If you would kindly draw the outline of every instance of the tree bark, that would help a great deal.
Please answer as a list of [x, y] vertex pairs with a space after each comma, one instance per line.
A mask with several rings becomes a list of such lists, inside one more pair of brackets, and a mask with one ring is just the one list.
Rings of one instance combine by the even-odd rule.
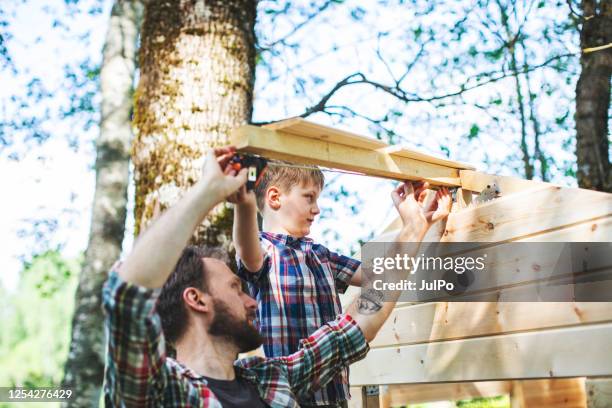
[[[136, 233], [148, 224], [157, 208], [163, 211], [177, 201], [188, 188], [199, 179], [203, 155], [207, 148], [227, 144], [232, 129], [251, 120], [255, 65], [255, 36], [256, 0], [215, 1], [182, 0], [172, 2], [164, 1], [150, 1], [145, 10], [140, 55], [141, 76], [136, 97], [135, 124], [138, 130], [133, 151], [136, 186], [136, 204], [135, 209]], [[195, 233], [193, 243], [200, 244], [229, 246], [231, 239], [232, 212], [222, 203], [205, 220]]]
[[612, 192], [612, 172], [609, 155], [608, 114], [610, 103], [610, 83], [612, 72], [612, 47], [592, 52], [584, 52], [585, 49], [607, 45], [612, 43], [612, 3], [608, 0], [583, 0], [581, 4], [582, 14], [582, 26], [580, 34], [580, 44], [583, 51], [580, 59], [582, 70], [576, 88], [576, 112], [575, 117], [577, 136], [576, 146], [577, 166], [577, 178], [579, 187], [603, 191]]
[[124, 236], [129, 168], [129, 147], [132, 136], [131, 121], [132, 99], [136, 60], [137, 36], [142, 13], [142, 5], [139, 1], [117, 0], [113, 6], [103, 52], [103, 58], [100, 75], [101, 109], [100, 133], [97, 143], [96, 174], [96, 185], [88, 245], [76, 295], [76, 306], [72, 323], [72, 338], [62, 386], [73, 386], [75, 398], [63, 405], [71, 407], [87, 407], [98, 406], [104, 373], [105, 347], [101, 301], [101, 290], [109, 269], [119, 257]]

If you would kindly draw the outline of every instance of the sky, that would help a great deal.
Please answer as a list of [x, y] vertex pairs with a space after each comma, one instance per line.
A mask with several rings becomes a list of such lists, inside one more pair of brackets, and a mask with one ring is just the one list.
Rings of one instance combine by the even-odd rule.
[[[86, 248], [95, 182], [93, 168], [95, 153], [93, 144], [98, 127], [78, 131], [81, 141], [76, 148], [70, 140], [71, 121], [53, 120], [44, 125], [51, 133], [69, 137], [53, 137], [38, 147], [17, 138], [12, 149], [23, 153], [20, 161], [12, 160], [0, 152], [0, 172], [5, 199], [0, 202], [0, 242], [4, 243], [0, 256], [2, 284], [11, 291], [16, 288], [23, 259], [40, 249], [40, 239], [32, 234], [32, 220], [57, 219], [48, 235], [52, 246], [59, 246], [66, 257], [76, 256]], [[363, 24], [356, 24], [348, 13], [326, 13], [317, 21], [320, 31], [303, 30], [294, 37], [303, 46], [295, 53], [288, 53], [273, 60], [281, 66], [280, 80], [270, 82], [267, 72], [258, 68], [256, 87], [254, 121], [280, 119], [301, 113], [305, 107], [315, 102], [325, 89], [356, 68], [371, 73], [373, 77], [384, 77], [389, 70], [399, 72], [405, 62], [399, 58], [388, 66], [372, 62], [372, 52], [382, 41], [367, 28], [372, 24], [382, 24], [389, 33], [382, 42], [402, 35], [405, 24], [415, 17], [409, 9], [401, 13], [378, 6], [368, 10]], [[99, 62], [111, 3], [105, 0], [101, 14], [93, 16], [83, 13], [68, 21], [70, 34], [53, 28], [53, 21], [44, 8], [62, 10], [65, 2], [57, 0], [42, 0], [24, 5], [15, 3], [10, 7], [17, 12], [11, 19], [11, 29], [14, 36], [9, 45], [15, 63], [26, 74], [15, 77], [0, 75], [0, 93], [21, 92], [31, 76], [40, 76], [49, 89], [58, 89], [56, 103], [64, 103], [66, 97], [62, 90], [64, 63], [89, 56], [93, 62]], [[329, 208], [330, 216], [314, 225], [311, 236], [335, 249], [350, 252], [356, 249], [356, 237], [363, 238], [373, 231], [381, 230], [394, 216], [389, 194], [393, 185], [390, 181], [367, 177], [326, 173], [331, 190], [342, 186], [357, 192], [359, 199], [350, 196], [337, 202], [328, 194], [320, 199], [321, 208]], [[440, 156], [444, 155], [442, 144], [450, 149], [451, 158], [473, 164], [479, 169], [493, 173], [514, 174], [513, 163], [503, 163], [513, 144], [507, 141], [516, 137], [516, 129], [506, 128], [503, 135], [490, 134], [467, 147], [460, 144], [458, 137], [464, 130], [456, 123], [442, 123], [416, 128], [413, 121], [432, 114], [433, 107], [419, 104], [406, 108], [398, 104], [396, 109], [411, 109], [412, 121], [399, 122], [403, 143]], [[388, 97], [364, 88], [353, 87], [339, 94], [338, 99], [369, 114], [379, 114], [390, 105]], [[294, 73], [297, 66], [323, 79], [314, 92], [294, 93], [286, 84], [295, 82]], [[372, 135], [372, 127], [366, 121], [356, 120], [339, 122], [337, 118], [319, 114], [308, 119], [366, 135]], [[474, 110], [461, 113], [461, 126], [484, 122], [482, 112]], [[275, 27], [270, 38], [291, 30], [291, 24], [278, 19], [267, 25]], [[573, 153], [552, 139], [555, 156], [571, 161]], [[131, 248], [132, 217], [128, 219], [124, 252]], [[409, 81], [425, 81], [429, 72], [417, 70]], [[501, 92], [511, 93], [512, 82], [503, 80], [497, 85]], [[538, 107], [544, 115], [558, 108], [551, 102]], [[472, 99], [488, 97], [487, 90], [471, 92]], [[392, 61], [394, 52], [383, 44], [382, 49]], [[571, 186], [573, 179], [557, 178], [557, 182]], [[484, 155], [497, 164], [484, 168]], [[359, 207], [358, 215], [353, 215], [348, 208], [352, 205]], [[86, 43], [79, 35], [87, 31], [91, 33]], [[133, 184], [128, 195], [133, 206]], [[0, 112], [18, 108], [5, 105]], [[79, 7], [86, 7], [92, 0], [85, 0]], [[47, 227], [43, 224], [37, 229], [45, 233]], [[435, 63], [436, 55], [431, 55], [429, 63]]]
[[[30, 219], [57, 218], [58, 222], [53, 241], [55, 245], [61, 245], [67, 256], [75, 256], [84, 249], [88, 238], [88, 224], [95, 183], [95, 173], [91, 171], [95, 155], [92, 143], [82, 143], [76, 151], [65, 137], [53, 137], [40, 146], [35, 146], [18, 161], [8, 159], [4, 153], [0, 159], [0, 170], [3, 188], [9, 198], [1, 201], [0, 208], [0, 242], [4, 243], [0, 256], [3, 285], [9, 289], [15, 289], [21, 267], [21, 258], [37, 247], [36, 236], [18, 237], [31, 228]], [[43, 0], [30, 7], [13, 7], [17, 12], [11, 26], [14, 37], [11, 41], [10, 51], [15, 64], [26, 69], [28, 74], [41, 77], [51, 87], [64, 81], [62, 68], [65, 61], [76, 60], [88, 54], [99, 60], [108, 18], [80, 16], [71, 28], [76, 32], [83, 32], [92, 27], [89, 47], [83, 47], [82, 42], [74, 36], [66, 36], [59, 30], [52, 29], [53, 21], [45, 11], [45, 7], [61, 9], [62, 5], [52, 0]], [[24, 89], [29, 77], [24, 75], [13, 78], [3, 74], [0, 78], [0, 89], [7, 94]], [[58, 134], [70, 134], [66, 121], [56, 120], [46, 124], [51, 131]], [[14, 148], [18, 151], [26, 151], [24, 140], [16, 139]], [[95, 137], [95, 129], [91, 129], [84, 138], [91, 140]], [[103, 16], [107, 16], [110, 10], [107, 3]]]

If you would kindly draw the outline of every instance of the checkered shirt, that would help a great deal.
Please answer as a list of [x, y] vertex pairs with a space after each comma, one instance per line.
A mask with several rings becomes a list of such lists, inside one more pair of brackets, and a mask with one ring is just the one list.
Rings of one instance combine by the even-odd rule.
[[[307, 337], [327, 322], [335, 319], [342, 311], [339, 295], [346, 290], [351, 279], [360, 266], [360, 261], [333, 252], [309, 238], [295, 238], [287, 235], [264, 232], [260, 234], [260, 242], [265, 255], [262, 268], [255, 273], [249, 272], [238, 258], [238, 275], [247, 281], [250, 293], [258, 302], [257, 319], [259, 329], [264, 339], [264, 354], [269, 357], [288, 355], [297, 351], [300, 344], [300, 339]], [[307, 397], [300, 399], [300, 403], [316, 405], [334, 404], [349, 399], [348, 366], [344, 368], [327, 386]]]
[[[151, 290], [124, 282], [113, 269], [103, 289], [103, 306], [105, 314], [105, 328], [108, 342], [104, 389], [105, 407], [221, 407], [221, 404], [203, 377], [166, 355], [166, 349], [160, 318], [155, 309], [160, 290]], [[234, 362], [236, 374], [255, 386], [262, 400], [271, 407], [298, 407], [298, 398], [332, 379], [337, 373], [340, 366], [350, 364], [365, 357], [369, 349], [361, 331], [350, 315], [343, 315], [324, 325], [310, 336], [302, 340], [299, 351], [290, 355], [274, 358], [251, 357]]]

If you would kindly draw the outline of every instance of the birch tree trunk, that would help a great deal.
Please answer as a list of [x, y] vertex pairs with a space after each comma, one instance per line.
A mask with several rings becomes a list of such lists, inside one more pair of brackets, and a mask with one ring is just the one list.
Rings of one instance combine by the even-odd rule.
[[132, 95], [135, 70], [137, 38], [142, 12], [142, 4], [135, 0], [117, 0], [113, 6], [103, 52], [103, 58], [100, 75], [101, 111], [100, 133], [97, 143], [96, 174], [96, 185], [88, 245], [76, 295], [76, 306], [72, 323], [72, 337], [62, 385], [73, 387], [75, 398], [64, 406], [75, 407], [97, 407], [104, 375], [105, 347], [101, 301], [101, 290], [109, 269], [119, 256], [124, 235], [127, 197], [129, 154], [129, 147], [132, 135], [131, 126]]
[[[146, 6], [142, 32], [140, 56], [141, 75], [136, 96], [135, 123], [137, 130], [133, 151], [136, 186], [136, 204], [135, 209], [136, 233], [147, 224], [156, 209], [164, 210], [173, 204], [200, 176], [203, 154], [208, 147], [226, 145], [230, 131], [235, 127], [247, 123], [251, 120], [255, 63], [255, 36], [256, 0], [230, 1], [178, 0], [174, 1], [150, 1]], [[231, 236], [232, 212], [222, 203], [206, 219], [196, 232], [193, 241], [200, 244], [229, 246]]]
[[612, 169], [609, 156], [609, 142], [608, 115], [610, 104], [610, 83], [612, 72], [612, 47], [589, 52], [583, 50], [591, 48], [601, 47], [612, 43], [612, 2], [608, 0], [583, 0], [581, 4], [582, 14], [582, 27], [580, 35], [580, 44], [583, 51], [581, 57], [582, 70], [576, 88], [576, 113], [575, 117], [577, 136], [576, 148], [577, 162], [577, 176], [579, 187], [612, 192]]

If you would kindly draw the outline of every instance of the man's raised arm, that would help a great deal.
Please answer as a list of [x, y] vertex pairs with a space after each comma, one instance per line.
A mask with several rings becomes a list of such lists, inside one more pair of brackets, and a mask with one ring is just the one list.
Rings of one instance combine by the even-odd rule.
[[208, 150], [203, 167], [201, 179], [183, 196], [179, 202], [170, 208], [145, 231], [135, 244], [134, 248], [123, 264], [118, 272], [121, 278], [127, 282], [152, 289], [162, 287], [179, 259], [181, 252], [187, 244], [195, 229], [213, 207], [235, 191], [246, 182], [246, 169], [242, 170], [238, 174], [227, 165], [236, 150], [231, 147]]
[[[428, 189], [427, 183], [405, 183], [392, 192], [392, 198], [402, 220], [403, 226], [395, 240], [397, 242], [405, 242], [416, 243], [411, 248], [413, 252], [410, 256], [416, 255], [420, 244], [431, 225], [446, 218], [449, 214], [452, 201], [449, 191], [445, 188], [438, 190], [435, 199], [424, 207], [423, 203], [418, 202], [422, 192]], [[394, 308], [399, 296], [399, 291], [393, 291], [392, 298], [384, 301], [382, 293], [374, 289], [362, 290], [360, 294], [347, 309], [347, 313], [357, 322], [367, 342], [371, 342]]]

